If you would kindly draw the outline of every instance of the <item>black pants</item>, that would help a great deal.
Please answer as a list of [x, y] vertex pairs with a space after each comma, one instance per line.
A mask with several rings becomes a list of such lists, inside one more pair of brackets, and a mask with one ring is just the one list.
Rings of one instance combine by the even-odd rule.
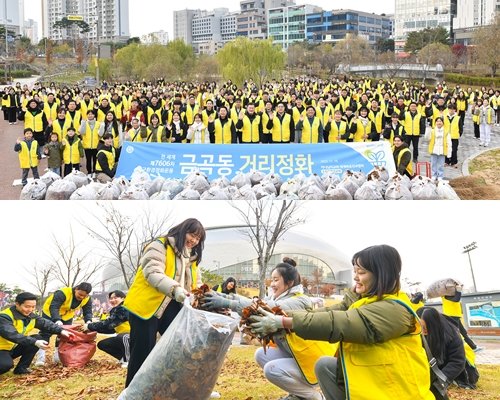
[[130, 336], [130, 355], [125, 386], [128, 387], [133, 378], [155, 345], [157, 340], [157, 333], [163, 334], [167, 329], [182, 307], [180, 303], [172, 299], [168, 305], [163, 315], [160, 319], [153, 317], [147, 320], [143, 320], [130, 312], [129, 321], [131, 327]]
[[72, 171], [73, 169], [80, 170], [80, 165], [78, 164], [64, 164], [64, 176], [69, 175]]
[[480, 137], [480, 125], [475, 123], [473, 124], [474, 128], [474, 135], [476, 139], [479, 139]]
[[22, 179], [21, 177], [22, 182], [22, 186], [24, 186], [27, 184], [27, 180], [30, 169], [31, 169], [33, 176], [34, 179], [39, 179], [39, 176], [38, 167], [32, 167], [30, 168], [23, 168], [22, 171]]
[[33, 133], [33, 137], [38, 143], [38, 145], [40, 149], [46, 144], [46, 140], [44, 132], [35, 132]]
[[86, 160], [86, 164], [87, 174], [91, 174], [95, 172], [97, 149], [84, 149]]
[[[40, 331], [40, 335], [42, 339], [48, 342], [49, 342], [51, 337], [53, 334], [49, 332], [44, 331]], [[53, 322], [54, 322], [49, 316], [43, 313], [42, 312], [42, 317]], [[72, 319], [71, 319], [67, 321], [63, 321], [64, 323], [64, 325], [72, 325]], [[57, 338], [56, 341], [55, 346], [58, 347], [59, 343], [59, 338]]]
[[[0, 375], [5, 373], [9, 371], [14, 365], [14, 359], [21, 357], [21, 358], [16, 367], [17, 368], [28, 368], [30, 365], [34, 357], [39, 349], [34, 345], [18, 345], [11, 350], [0, 350]], [[39, 335], [34, 335], [30, 336], [38, 340], [42, 340], [42, 337]]]
[[467, 331], [463, 325], [460, 317], [448, 316], [451, 320], [458, 328], [466, 343], [474, 350], [478, 347], [468, 335]]
[[445, 159], [445, 163], [452, 165], [456, 165], [458, 163], [457, 152], [458, 154], [459, 139], [451, 139], [452, 145], [452, 153], [450, 158], [446, 157]]
[[17, 108], [15, 107], [9, 107], [8, 110], [8, 117], [9, 123], [15, 123], [17, 120]]
[[101, 350], [109, 354], [118, 360], [123, 359], [124, 361], [128, 361], [130, 357], [130, 348], [129, 344], [130, 336], [128, 333], [123, 333], [117, 335], [113, 337], [107, 338], [102, 340], [97, 343], [97, 347]]
[[411, 143], [413, 147], [413, 161], [416, 163], [418, 159], [419, 151], [418, 153], [419, 140], [419, 136], [417, 135], [406, 135], [404, 138], [405, 142], [409, 147]]
[[460, 137], [463, 133], [464, 128], [464, 124], [466, 113], [466, 111], [459, 111], [459, 117], [460, 117], [459, 121], [460, 133]]

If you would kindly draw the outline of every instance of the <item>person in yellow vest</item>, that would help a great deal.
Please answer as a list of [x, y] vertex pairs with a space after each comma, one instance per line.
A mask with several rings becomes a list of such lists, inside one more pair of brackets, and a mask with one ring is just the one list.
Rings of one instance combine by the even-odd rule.
[[413, 173], [412, 161], [411, 152], [409, 149], [407, 144], [403, 141], [403, 137], [399, 135], [395, 135], [393, 139], [393, 155], [397, 173], [403, 176], [405, 175], [412, 180], [414, 174]]
[[248, 103], [246, 107], [246, 111], [241, 110], [236, 124], [236, 131], [240, 130], [242, 134], [240, 143], [248, 144], [255, 143], [260, 143], [263, 135], [262, 120], [261, 114], [255, 112], [256, 107], [254, 103]]
[[424, 297], [422, 292], [416, 292], [411, 295], [411, 299], [412, 307], [418, 315], [418, 310], [419, 310], [424, 307]]
[[494, 111], [492, 107], [491, 107], [487, 98], [483, 98], [483, 104], [479, 110], [479, 118], [478, 118], [480, 129], [480, 146], [488, 147], [490, 142], [491, 136], [491, 131], [493, 126], [494, 120]]
[[316, 143], [322, 143], [324, 138], [323, 139], [324, 129], [323, 124], [320, 118], [316, 116], [317, 112], [317, 108], [311, 105], [306, 107], [306, 116], [302, 115], [299, 117], [299, 121], [295, 128], [296, 131], [301, 131], [301, 143], [309, 144]]
[[394, 136], [398, 135], [404, 140], [405, 133], [403, 124], [401, 124], [399, 120], [399, 116], [397, 113], [393, 113], [391, 118], [385, 126], [383, 134], [383, 139], [389, 141], [392, 147], [394, 140]]
[[13, 87], [9, 87], [8, 92], [2, 96], [2, 105], [7, 111], [8, 120], [10, 125], [17, 124], [17, 114], [21, 107], [21, 102], [19, 96], [15, 91]]
[[27, 180], [30, 169], [31, 169], [34, 179], [39, 179], [38, 165], [41, 158], [41, 149], [37, 141], [33, 139], [33, 130], [30, 128], [24, 128], [24, 139], [18, 138], [13, 150], [19, 153], [20, 168], [22, 169], [22, 175], [21, 182], [23, 187], [27, 184]]
[[[456, 327], [443, 315], [435, 309], [431, 307], [424, 307], [417, 310], [417, 315], [421, 318], [422, 332], [426, 339], [430, 352], [435, 359], [439, 368], [446, 377], [448, 386], [464, 371], [466, 360], [464, 344]], [[436, 396], [438, 396], [433, 387], [430, 388]]]
[[104, 133], [104, 124], [101, 122], [96, 120], [95, 111], [90, 108], [87, 112], [87, 120], [82, 120], [79, 131], [80, 136], [84, 150], [86, 161], [86, 170], [89, 177], [95, 177], [95, 167], [97, 159], [96, 158], [99, 144]]
[[28, 335], [32, 330], [36, 329], [54, 334], [70, 337], [72, 335], [60, 326], [35, 314], [37, 300], [37, 296], [28, 292], [22, 292], [17, 295], [13, 306], [0, 311], [0, 375], [5, 373], [14, 367], [14, 359], [21, 357], [13, 372], [15, 374], [28, 374], [32, 372], [29, 368], [32, 361], [39, 349], [45, 350], [49, 348], [48, 342], [40, 335]]
[[477, 351], [483, 350], [482, 348], [477, 346], [474, 342], [469, 336], [467, 331], [462, 322], [463, 316], [461, 301], [463, 285], [458, 282], [455, 287], [455, 296], [441, 296], [442, 304], [442, 310], [443, 314], [449, 318], [459, 330], [465, 342], [470, 346], [472, 350]]
[[448, 115], [444, 119], [444, 128], [450, 132], [452, 147], [451, 153], [451, 157], [445, 159], [445, 165], [457, 168], [458, 160], [458, 154], [459, 140], [462, 134], [462, 130], [460, 126], [460, 117], [457, 112], [457, 106], [454, 104], [449, 104], [448, 109]]
[[444, 166], [446, 157], [451, 157], [451, 137], [450, 132], [444, 129], [444, 119], [441, 117], [436, 117], [435, 126], [430, 133], [430, 136], [426, 138], [429, 140], [428, 150], [431, 160], [431, 179], [438, 181], [443, 180], [444, 176]]
[[214, 143], [219, 144], [232, 144], [237, 143], [236, 128], [234, 123], [229, 117], [229, 113], [226, 106], [219, 106], [218, 117], [213, 121], [209, 120], [208, 129], [210, 135], [213, 135], [214, 139]]
[[223, 293], [227, 295], [232, 294], [230, 293], [236, 294], [237, 284], [236, 280], [232, 277], [228, 277], [222, 284], [218, 284], [212, 287], [212, 290], [217, 292], [218, 293]]
[[198, 267], [201, 261], [206, 234], [203, 225], [197, 219], [189, 218], [169, 230], [167, 234], [154, 240], [145, 247], [141, 256], [139, 267], [123, 305], [129, 311], [130, 333], [130, 356], [126, 381], [127, 387], [155, 345], [158, 333], [163, 334], [179, 312], [189, 292], [202, 285], [201, 272]]
[[32, 130], [34, 139], [37, 141], [39, 146], [42, 147], [45, 145], [45, 137], [44, 133], [48, 123], [44, 113], [41, 109], [38, 101], [33, 98], [28, 102], [26, 110], [21, 112], [20, 119], [24, 121], [24, 129], [29, 128]]
[[62, 140], [61, 145], [63, 160], [64, 168], [63, 172], [65, 176], [71, 173], [73, 169], [80, 170], [80, 159], [84, 157], [84, 151], [81, 140], [76, 136], [76, 132], [74, 127], [70, 126], [67, 130], [66, 137]]
[[[265, 352], [263, 348], [258, 349], [255, 354], [255, 360], [263, 370], [265, 377], [272, 383], [288, 393], [290, 399], [323, 399], [322, 395], [314, 388], [318, 383], [314, 371], [314, 364], [323, 354], [332, 356], [335, 352], [336, 346], [326, 342], [312, 341], [306, 341], [293, 334], [287, 334], [283, 334], [272, 336], [277, 347], [269, 347]], [[287, 313], [291, 310], [310, 310], [314, 307], [310, 298], [304, 295], [300, 277], [295, 260], [285, 257], [282, 263], [277, 264], [271, 273], [271, 285], [272, 293], [262, 300], [271, 308], [278, 306]], [[228, 308], [241, 314], [243, 308], [251, 304], [253, 300], [237, 295], [232, 295], [227, 298], [213, 292], [211, 295], [206, 297], [203, 307], [210, 310], [214, 310], [222, 308]]]
[[380, 136], [377, 132], [375, 124], [368, 116], [369, 110], [365, 107], [361, 107], [359, 110], [359, 115], [352, 120], [350, 133], [353, 134], [353, 142], [379, 141]]
[[[90, 295], [93, 286], [87, 282], [82, 282], [74, 287], [64, 287], [56, 291], [48, 297], [44, 303], [42, 310], [42, 317], [60, 326], [72, 325], [76, 310], [81, 310], [84, 322], [88, 323], [92, 322], [92, 301]], [[45, 351], [41, 349], [37, 355], [36, 366], [42, 366], [45, 362]], [[52, 334], [50, 331], [42, 330], [40, 332], [43, 339], [48, 342]], [[56, 350], [53, 355], [53, 362], [59, 362], [59, 360], [57, 348], [59, 344], [56, 339]]]
[[112, 307], [107, 318], [98, 322], [84, 324], [82, 330], [85, 332], [92, 331], [104, 334], [117, 334], [114, 336], [101, 340], [97, 343], [97, 347], [101, 350], [119, 360], [122, 367], [127, 368], [130, 355], [130, 348], [129, 344], [130, 336], [129, 312], [122, 306], [126, 296], [124, 292], [119, 290], [115, 290], [108, 293], [109, 302]]
[[287, 143], [294, 142], [295, 130], [295, 125], [293, 121], [293, 117], [285, 111], [286, 107], [285, 102], [279, 102], [276, 107], [276, 115], [272, 111], [269, 116], [269, 120], [267, 124], [267, 129], [271, 129], [271, 143]]
[[408, 297], [401, 289], [400, 279], [402, 263], [400, 255], [396, 249], [387, 245], [374, 245], [358, 252], [352, 257], [355, 287], [347, 290], [341, 303], [328, 307], [305, 311], [287, 311], [288, 317], [276, 316], [263, 310], [264, 317], [256, 316], [250, 319], [254, 321], [250, 326], [253, 332], [260, 335], [267, 335], [290, 328], [298, 337], [308, 340], [317, 340], [340, 344], [335, 357], [327, 354], [319, 359], [315, 365], [315, 373], [323, 394], [327, 400], [349, 399], [364, 400], [396, 400], [433, 400], [434, 396], [430, 390], [430, 372], [429, 363], [421, 339], [421, 326]]
[[99, 147], [97, 152], [96, 173], [96, 178], [98, 182], [102, 183], [106, 183], [111, 182], [115, 175], [117, 166], [116, 159], [117, 158], [115, 149], [113, 146], [113, 135], [110, 133], [105, 133], [102, 138], [102, 142]]
[[421, 135], [422, 137], [425, 133], [425, 129], [426, 125], [425, 116], [418, 113], [417, 106], [417, 102], [411, 102], [409, 106], [408, 111], [404, 111], [400, 113], [400, 120], [404, 127], [405, 133], [404, 139], [408, 146], [412, 145], [413, 149], [413, 160], [415, 163], [418, 161], [419, 149], [419, 140]]

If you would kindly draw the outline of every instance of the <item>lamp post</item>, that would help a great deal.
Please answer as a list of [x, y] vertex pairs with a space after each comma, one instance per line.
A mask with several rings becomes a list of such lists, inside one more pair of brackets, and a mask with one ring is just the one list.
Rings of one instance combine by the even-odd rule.
[[467, 253], [471, 271], [474, 289], [474, 292], [477, 292], [477, 290], [475, 278], [471, 260], [470, 253], [470, 252], [478, 248], [476, 241], [462, 247], [464, 249], [462, 253]]

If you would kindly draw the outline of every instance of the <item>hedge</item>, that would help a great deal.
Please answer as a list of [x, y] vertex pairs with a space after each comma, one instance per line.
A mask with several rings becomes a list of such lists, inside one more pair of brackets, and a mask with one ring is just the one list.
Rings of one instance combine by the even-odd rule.
[[469, 76], [460, 74], [452, 73], [445, 73], [444, 76], [446, 82], [451, 82], [457, 84], [475, 86], [480, 86], [500, 88], [500, 77], [485, 77]]
[[[28, 70], [12, 70], [8, 72], [8, 76], [12, 77], [13, 78], [27, 78], [32, 76], [33, 74], [33, 72]], [[2, 69], [0, 69], [0, 77], [4, 77], [5, 75], [5, 71]]]

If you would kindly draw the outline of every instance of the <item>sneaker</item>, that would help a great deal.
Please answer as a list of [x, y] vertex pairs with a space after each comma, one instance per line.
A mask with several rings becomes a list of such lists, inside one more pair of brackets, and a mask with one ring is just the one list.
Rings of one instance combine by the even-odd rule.
[[39, 360], [35, 362], [34, 366], [37, 367], [41, 367], [45, 366], [45, 362], [41, 360]]
[[480, 352], [484, 350], [484, 347], [477, 346], [473, 351], [476, 353]]
[[33, 371], [31, 369], [22, 367], [16, 367], [13, 372], [14, 374], [18, 375], [31, 374]]
[[211, 394], [210, 398], [221, 398], [221, 397], [220, 393], [219, 393], [215, 391], [214, 390]]
[[54, 349], [53, 358], [53, 364], [54, 362], [56, 364], [60, 362], [59, 353], [58, 354], [58, 349], [56, 349], [58, 348]]
[[128, 362], [124, 361], [120, 363], [122, 368], [123, 368], [127, 369], [128, 367]]

